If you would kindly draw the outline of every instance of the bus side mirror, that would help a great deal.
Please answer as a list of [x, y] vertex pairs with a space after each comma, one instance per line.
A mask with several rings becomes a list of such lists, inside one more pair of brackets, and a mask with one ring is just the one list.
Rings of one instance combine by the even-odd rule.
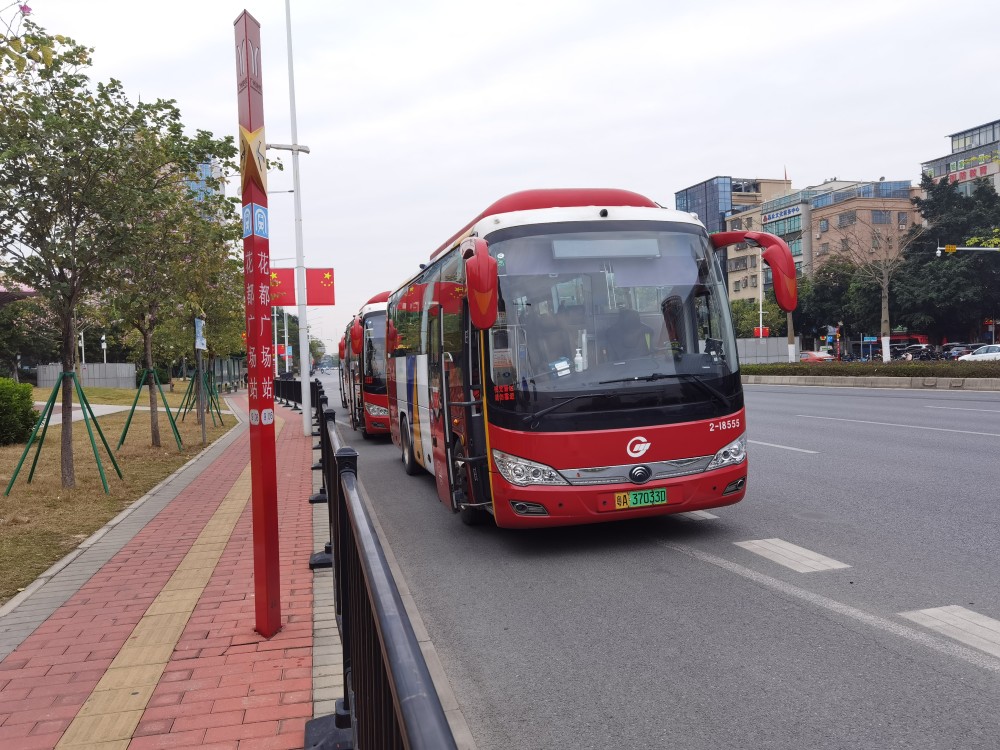
[[341, 361], [345, 359], [346, 351], [346, 340], [343, 336], [339, 342], [338, 349], [339, 358]]
[[360, 356], [363, 350], [364, 336], [364, 330], [359, 319], [355, 318], [350, 330], [351, 342], [351, 351], [356, 356]]
[[773, 286], [778, 306], [785, 312], [792, 312], [797, 304], [797, 285], [795, 264], [788, 245], [780, 238], [769, 233], [750, 231], [726, 231], [709, 235], [714, 248], [718, 248], [741, 242], [762, 247], [761, 258], [772, 269]]
[[482, 330], [490, 329], [496, 322], [498, 311], [498, 268], [496, 260], [490, 256], [487, 242], [481, 238], [471, 237], [463, 241], [461, 248], [462, 256], [466, 263], [466, 281], [471, 321], [475, 328]]

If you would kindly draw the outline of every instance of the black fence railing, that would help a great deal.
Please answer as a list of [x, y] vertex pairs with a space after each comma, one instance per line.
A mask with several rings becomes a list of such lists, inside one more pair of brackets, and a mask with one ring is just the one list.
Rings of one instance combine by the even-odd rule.
[[352, 448], [341, 445], [334, 422], [332, 409], [325, 409], [319, 423], [321, 460], [327, 499], [334, 578], [335, 612], [343, 650], [343, 680], [345, 697], [337, 703], [336, 714], [311, 720], [306, 726], [306, 747], [314, 750], [338, 748], [365, 748], [421, 750], [448, 750], [457, 746], [371, 519], [357, 488], [358, 453]]
[[274, 378], [274, 397], [276, 401], [280, 401], [282, 404], [292, 406], [296, 410], [300, 410], [298, 405], [302, 403], [302, 385], [300, 380], [291, 378], [282, 378]]

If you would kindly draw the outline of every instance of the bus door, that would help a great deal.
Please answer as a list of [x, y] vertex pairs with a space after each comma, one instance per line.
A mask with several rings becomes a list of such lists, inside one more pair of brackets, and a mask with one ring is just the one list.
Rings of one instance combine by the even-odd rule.
[[350, 413], [351, 425], [354, 430], [360, 429], [364, 425], [363, 406], [363, 390], [361, 360], [359, 356], [352, 356], [350, 362], [350, 386], [351, 390], [349, 398], [350, 402]]
[[444, 370], [449, 392], [448, 414], [452, 428], [451, 451], [452, 506], [454, 510], [470, 511], [488, 508], [491, 504], [491, 499], [486, 452], [486, 428], [483, 407], [484, 394], [481, 375], [481, 345], [484, 335], [470, 325], [467, 310], [467, 304], [463, 304], [453, 336], [455, 346], [446, 358]]
[[444, 307], [437, 303], [428, 312], [431, 318], [428, 333], [428, 383], [431, 433], [432, 463], [439, 497], [444, 504], [454, 507], [451, 489], [453, 485], [452, 473], [451, 426], [448, 392], [445, 373], [447, 368], [445, 358], [451, 356], [443, 350], [444, 328]]

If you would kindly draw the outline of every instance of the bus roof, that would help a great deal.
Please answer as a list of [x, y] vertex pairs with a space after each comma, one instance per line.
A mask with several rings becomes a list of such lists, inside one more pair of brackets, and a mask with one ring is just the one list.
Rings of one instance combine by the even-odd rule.
[[520, 191], [506, 196], [496, 201], [431, 254], [431, 259], [452, 247], [454, 243], [485, 217], [498, 214], [546, 208], [563, 208], [589, 206], [626, 206], [656, 208], [663, 208], [654, 201], [633, 191], [605, 188], [570, 188], [566, 189], [541, 189]]

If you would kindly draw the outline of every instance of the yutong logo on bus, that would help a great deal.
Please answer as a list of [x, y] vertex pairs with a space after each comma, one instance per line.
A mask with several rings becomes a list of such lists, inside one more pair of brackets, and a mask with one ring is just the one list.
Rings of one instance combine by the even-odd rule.
[[626, 448], [628, 455], [634, 458], [640, 458], [647, 452], [651, 445], [643, 436], [636, 436], [629, 441]]

